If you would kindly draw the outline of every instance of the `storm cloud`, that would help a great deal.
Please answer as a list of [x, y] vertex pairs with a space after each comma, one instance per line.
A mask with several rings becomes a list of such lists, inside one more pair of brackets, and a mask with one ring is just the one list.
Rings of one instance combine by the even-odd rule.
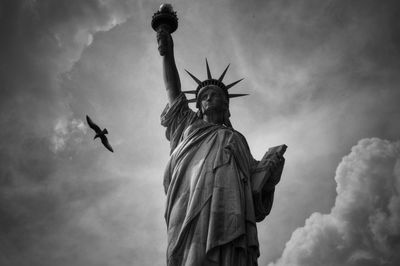
[[[0, 5], [0, 27], [2, 36], [0, 44], [0, 104], [0, 123], [4, 129], [0, 133], [0, 156], [1, 160], [0, 175], [0, 251], [0, 265], [71, 265], [69, 258], [79, 257], [80, 250], [75, 248], [77, 241], [89, 243], [90, 234], [73, 225], [71, 216], [76, 215], [90, 202], [107, 194], [115, 185], [109, 182], [85, 180], [83, 173], [78, 171], [69, 163], [71, 154], [75, 154], [87, 131], [80, 117], [76, 117], [69, 105], [69, 95], [61, 86], [62, 74], [70, 70], [79, 59], [83, 50], [91, 43], [92, 35], [99, 31], [107, 30], [126, 19], [129, 14], [129, 9], [123, 2], [83, 1], [2, 1]], [[82, 202], [83, 195], [86, 203]]]

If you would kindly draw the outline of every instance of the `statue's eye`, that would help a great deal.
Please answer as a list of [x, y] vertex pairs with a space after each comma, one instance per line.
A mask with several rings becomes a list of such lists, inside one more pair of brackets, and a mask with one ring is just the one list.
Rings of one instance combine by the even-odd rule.
[[208, 92], [204, 93], [201, 97], [202, 100], [204, 100], [208, 98], [208, 93], [206, 93]]

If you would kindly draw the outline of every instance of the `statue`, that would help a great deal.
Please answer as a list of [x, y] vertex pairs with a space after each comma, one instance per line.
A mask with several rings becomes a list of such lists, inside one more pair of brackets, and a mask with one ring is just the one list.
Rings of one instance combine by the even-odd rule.
[[[213, 78], [206, 59], [207, 80], [202, 81], [187, 71], [197, 84], [196, 90], [182, 91], [174, 56], [172, 33], [177, 29], [177, 17], [170, 4], [163, 4], [153, 17], [152, 26], [157, 33], [158, 49], [163, 61], [163, 75], [167, 93], [168, 103], [161, 116], [161, 123], [166, 129], [166, 137], [170, 142], [171, 153], [164, 175], [164, 187], [167, 198], [165, 216], [168, 237], [167, 266], [202, 266], [206, 265], [243, 266], [256, 266], [259, 255], [259, 247], [256, 222], [262, 221], [271, 210], [275, 186], [279, 182], [284, 163], [283, 155], [286, 145], [271, 148], [260, 162], [253, 158], [245, 138], [231, 126], [229, 108], [230, 98], [239, 97], [247, 94], [233, 94], [228, 91], [241, 80], [225, 86], [223, 79], [229, 67], [226, 68], [218, 79]], [[198, 111], [192, 111], [189, 107], [189, 102], [194, 102]], [[185, 94], [193, 94], [195, 99], [187, 99]]]

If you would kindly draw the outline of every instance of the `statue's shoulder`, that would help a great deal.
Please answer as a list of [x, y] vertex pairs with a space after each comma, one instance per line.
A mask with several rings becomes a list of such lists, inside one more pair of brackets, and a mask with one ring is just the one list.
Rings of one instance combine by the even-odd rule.
[[247, 141], [244, 135], [240, 132], [232, 128], [230, 129], [232, 130], [234, 135], [248, 146]]
[[244, 135], [242, 133], [235, 129], [231, 128], [230, 128], [234, 134], [238, 135], [240, 137], [245, 139]]

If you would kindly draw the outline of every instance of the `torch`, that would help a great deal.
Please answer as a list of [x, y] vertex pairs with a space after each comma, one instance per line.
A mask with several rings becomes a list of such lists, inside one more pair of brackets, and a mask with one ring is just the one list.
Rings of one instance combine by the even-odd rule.
[[[158, 11], [153, 15], [151, 25], [154, 30], [158, 33], [163, 32], [163, 31], [168, 33], [171, 34], [176, 31], [176, 30], [178, 26], [178, 19], [176, 13], [173, 9], [171, 4], [164, 3], [160, 7]], [[160, 53], [162, 56], [165, 54], [165, 50], [164, 50], [167, 46], [167, 41], [169, 41], [165, 38], [161, 37], [158, 41], [159, 49]]]

